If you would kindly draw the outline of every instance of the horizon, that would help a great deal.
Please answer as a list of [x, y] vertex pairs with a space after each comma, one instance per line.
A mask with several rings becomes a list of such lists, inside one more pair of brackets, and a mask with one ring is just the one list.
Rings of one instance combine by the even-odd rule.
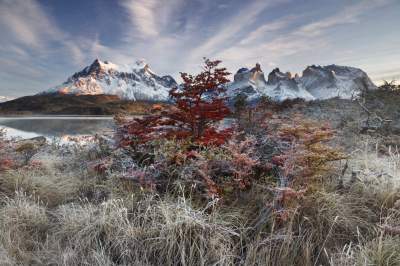
[[400, 60], [398, 49], [400, 38], [396, 32], [396, 26], [400, 24], [400, 2], [395, 0], [343, 0], [327, 3], [308, 0], [295, 1], [291, 0], [254, 0], [245, 2], [237, 0], [205, 1], [170, 0], [167, 5], [159, 0], [80, 1], [22, 0], [0, 0], [0, 30], [3, 37], [0, 41], [0, 97], [17, 97], [34, 94], [64, 82], [71, 75], [89, 65], [97, 58], [120, 65], [132, 63], [143, 57], [153, 70], [160, 75], [171, 75], [177, 80], [179, 72], [198, 73], [203, 57], [222, 60], [225, 67], [233, 74], [241, 67], [252, 67], [259, 62], [265, 74], [277, 67], [285, 72], [300, 73], [307, 65], [327, 65], [334, 64], [362, 68], [375, 83], [400, 78], [400, 68], [396, 62]]

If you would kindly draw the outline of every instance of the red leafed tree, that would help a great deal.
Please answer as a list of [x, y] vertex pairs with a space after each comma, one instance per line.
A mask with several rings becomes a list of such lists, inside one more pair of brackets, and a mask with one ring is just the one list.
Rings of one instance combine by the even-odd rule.
[[227, 77], [230, 73], [225, 68], [219, 67], [221, 60], [212, 61], [205, 58], [204, 63], [203, 70], [200, 74], [192, 75], [185, 73], [180, 73], [184, 83], [178, 88], [175, 88], [170, 91], [170, 96], [176, 105], [160, 113], [133, 120], [127, 123], [122, 127], [124, 135], [123, 143], [127, 144], [131, 143], [133, 137], [142, 142], [158, 138], [181, 139], [190, 139], [194, 142], [207, 145], [212, 144], [218, 145], [224, 143], [230, 134], [230, 129], [218, 130], [218, 122], [222, 120], [230, 113], [229, 109], [225, 104], [225, 98], [221, 96], [225, 90], [222, 86], [229, 81]]

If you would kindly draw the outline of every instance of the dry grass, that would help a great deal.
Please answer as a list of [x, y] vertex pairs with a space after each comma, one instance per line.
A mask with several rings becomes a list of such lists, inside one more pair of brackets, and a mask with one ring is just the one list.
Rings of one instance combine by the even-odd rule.
[[146, 199], [138, 203], [126, 202], [119, 200], [111, 200], [96, 206], [90, 204], [62, 206], [55, 213], [58, 225], [53, 236], [58, 239], [62, 246], [73, 247], [73, 253], [77, 255], [76, 263], [86, 255], [102, 249], [116, 263], [129, 264], [133, 262], [138, 264], [161, 265], [208, 265], [216, 263], [223, 264], [232, 264], [234, 258], [232, 251], [234, 231], [220, 222], [214, 217], [193, 209], [184, 201], [174, 202]]
[[74, 175], [57, 174], [51, 175], [35, 170], [29, 171], [9, 171], [9, 172], [0, 174], [0, 180], [1, 186], [0, 191], [8, 196], [12, 196], [16, 191], [21, 190], [29, 194], [39, 198], [45, 203], [50, 206], [56, 206], [60, 204], [78, 198], [78, 193], [82, 185], [82, 181]]
[[13, 198], [6, 198], [2, 203], [2, 207], [0, 210], [0, 220], [1, 226], [0, 241], [2, 249], [2, 254], [4, 257], [0, 261], [16, 261], [25, 265], [33, 264], [38, 258], [37, 253], [40, 249], [42, 245], [46, 240], [47, 231], [50, 226], [50, 222], [46, 212], [46, 208], [40, 205], [38, 201], [28, 196], [22, 192], [17, 192]]
[[[72, 156], [78, 159], [58, 164], [50, 157], [43, 161], [41, 168], [4, 171], [0, 173], [0, 265], [400, 265], [400, 236], [385, 231], [384, 227], [394, 227], [400, 225], [400, 211], [399, 156], [395, 151], [383, 156], [370, 148], [353, 154], [345, 178], [344, 186], [338, 189], [336, 180], [326, 178], [323, 190], [306, 195], [285, 221], [278, 221], [273, 213], [268, 213], [268, 206], [273, 196], [256, 189], [238, 195], [236, 202], [203, 202], [182, 196], [182, 192], [167, 193], [162, 196], [150, 193], [144, 193], [128, 184], [118, 180], [118, 172], [110, 173], [111, 179], [85, 171], [80, 161], [88, 155], [83, 152]], [[357, 180], [351, 181], [351, 171], [357, 171]], [[264, 211], [266, 215], [258, 215]]]

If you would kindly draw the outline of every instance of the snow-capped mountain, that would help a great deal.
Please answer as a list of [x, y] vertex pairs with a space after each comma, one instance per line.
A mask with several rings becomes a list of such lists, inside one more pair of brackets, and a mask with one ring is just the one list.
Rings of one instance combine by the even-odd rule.
[[41, 93], [42, 94], [50, 94], [57, 93], [62, 94], [85, 95], [93, 95], [104, 94], [117, 95], [123, 99], [138, 100], [143, 100], [166, 101], [169, 95], [169, 90], [178, 85], [171, 76], [159, 76], [155, 74], [144, 60], [137, 60], [134, 64], [121, 66], [109, 62], [96, 59], [91, 65], [76, 73], [69, 77], [67, 81], [60, 85]]
[[283, 73], [277, 68], [272, 71], [268, 76], [268, 80], [266, 80], [260, 65], [257, 63], [253, 69], [241, 68], [234, 76], [234, 81], [227, 85], [227, 93], [230, 98], [236, 97], [234, 95], [242, 94], [246, 95], [249, 101], [254, 101], [264, 95], [272, 98], [273, 100], [280, 101], [287, 99], [302, 98], [306, 100], [325, 99], [336, 97], [347, 99], [358, 96], [362, 91], [377, 89], [377, 88], [368, 77], [366, 73], [359, 69], [351, 67], [332, 65], [322, 67], [320, 66], [310, 66], [305, 69], [301, 77], [297, 74], [293, 76], [290, 72]]

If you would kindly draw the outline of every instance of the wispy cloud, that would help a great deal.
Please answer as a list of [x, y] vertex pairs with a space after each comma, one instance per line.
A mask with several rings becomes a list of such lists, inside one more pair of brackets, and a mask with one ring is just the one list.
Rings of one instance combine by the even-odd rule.
[[288, 2], [284, 0], [278, 1], [260, 0], [256, 0], [251, 3], [245, 8], [240, 11], [228, 20], [223, 22], [220, 26], [218, 31], [212, 34], [212, 36], [199, 46], [192, 52], [192, 57], [195, 61], [204, 56], [211, 56], [220, 50], [226, 47], [226, 43], [231, 40], [239, 33], [245, 28], [250, 26], [256, 22], [259, 15], [269, 6], [278, 4], [284, 2]]
[[[126, 8], [129, 18], [134, 27], [135, 30], [133, 34], [134, 37], [138, 37], [146, 39], [149, 38], [159, 37], [164, 34], [164, 31], [167, 30], [171, 23], [174, 23], [174, 14], [179, 11], [185, 0], [171, 0], [167, 2], [160, 0], [123, 0], [121, 3], [122, 7]], [[132, 33], [132, 31], [128, 31], [128, 33]]]
[[30, 56], [33, 51], [37, 56], [46, 57], [47, 54], [51, 54], [53, 49], [52, 45], [56, 44], [58, 53], [60, 46], [65, 54], [70, 55], [76, 65], [84, 63], [84, 53], [80, 43], [74, 38], [67, 33], [61, 30], [53, 18], [47, 14], [36, 0], [2, 0], [0, 3], [0, 28], [2, 35], [7, 36], [0, 41], [1, 45], [14, 52], [19, 56]]
[[137, 30], [141, 32], [145, 37], [154, 37], [159, 35], [159, 29], [157, 25], [156, 18], [156, 12], [158, 4], [158, 0], [137, 0], [133, 1], [126, 1], [122, 2], [124, 7], [130, 12], [131, 17], [130, 17]]
[[14, 97], [5, 96], [1, 96], [0, 94], [0, 103], [3, 102], [9, 101], [14, 99]]
[[[358, 23], [364, 14], [378, 7], [388, 4], [394, 0], [372, 0], [370, 1], [363, 1], [345, 7], [336, 13], [324, 18], [295, 27], [291, 25], [300, 16], [296, 15], [291, 15], [280, 18], [275, 21], [261, 25], [253, 31], [243, 37], [242, 41], [236, 43], [220, 52], [215, 56], [233, 64], [237, 64], [240, 62], [251, 64], [261, 60], [278, 61], [285, 57], [308, 52], [312, 54], [319, 50], [323, 51], [333, 44], [328, 39], [330, 30], [338, 26], [343, 25]], [[265, 34], [274, 32], [278, 34]]]
[[338, 13], [326, 18], [303, 26], [296, 32], [300, 35], [311, 36], [317, 36], [322, 34], [326, 30], [333, 27], [341, 25], [356, 23], [360, 22], [360, 17], [368, 11], [393, 2], [393, 0], [371, 0], [367, 1], [362, 1], [356, 4], [351, 5], [346, 7]]
[[41, 9], [39, 5], [36, 1], [28, 0], [20, 1], [22, 0], [3, 0], [0, 4], [0, 17], [1, 25], [3, 25], [2, 32], [7, 32], [12, 35], [13, 39], [24, 45], [36, 48], [43, 48], [47, 39], [56, 39], [62, 37], [62, 33], [54, 24]]
[[[10, 95], [18, 95], [18, 90], [39, 87], [39, 91], [60, 81], [56, 74], [61, 75], [61, 73], [55, 73], [51, 66], [56, 66], [63, 63], [65, 70], [67, 66], [82, 67], [87, 61], [87, 56], [86, 49], [92, 43], [88, 40], [71, 35], [60, 28], [53, 17], [35, 0], [0, 0], [0, 31], [2, 35], [0, 39], [0, 78], [2, 81], [0, 90], [8, 91]], [[13, 83], [12, 79], [16, 79]]]
[[284, 29], [288, 28], [288, 26], [296, 20], [299, 16], [291, 15], [286, 17], [280, 18], [279, 19], [272, 22], [269, 22], [265, 24], [260, 26], [253, 31], [248, 34], [247, 36], [240, 41], [240, 45], [243, 45], [252, 44], [256, 41], [261, 40], [259, 39], [265, 38], [266, 35], [270, 33], [278, 32]]

